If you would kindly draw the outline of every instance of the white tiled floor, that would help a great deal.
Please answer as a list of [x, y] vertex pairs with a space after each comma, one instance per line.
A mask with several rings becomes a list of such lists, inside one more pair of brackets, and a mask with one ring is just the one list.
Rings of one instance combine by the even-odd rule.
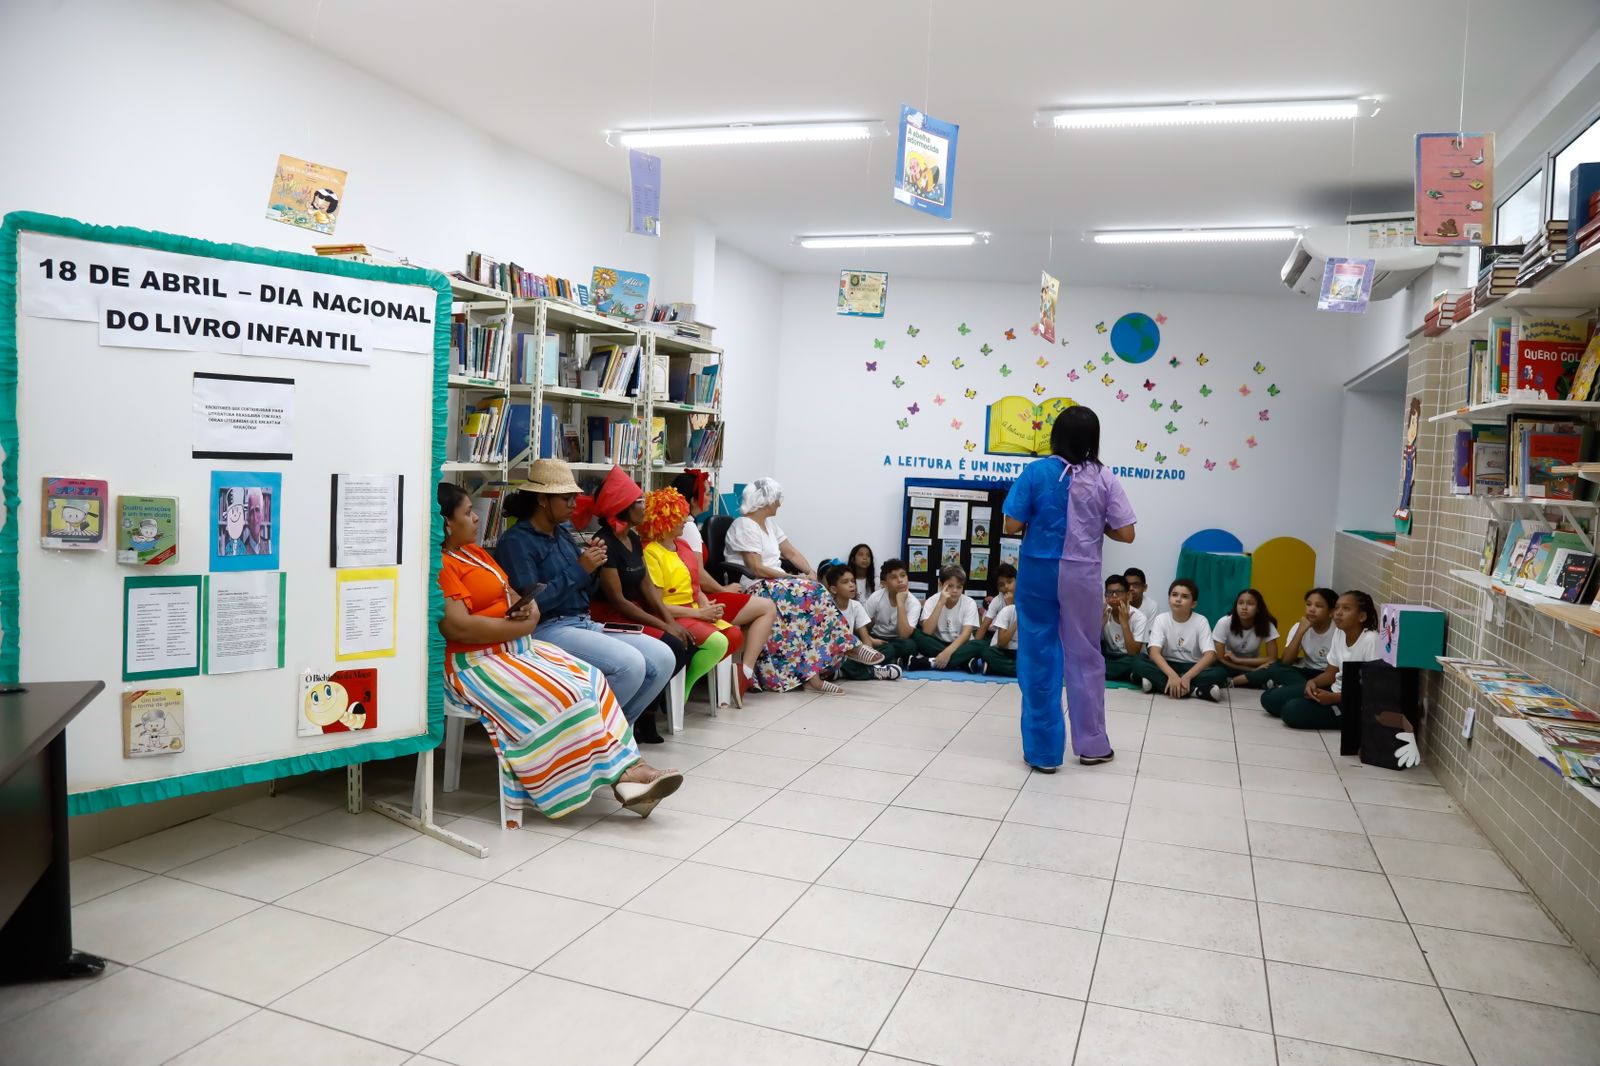
[[[1108, 693], [1115, 763], [1031, 775], [1017, 758], [1015, 686], [905, 682], [850, 685], [848, 698], [762, 695], [715, 720], [693, 712], [687, 730], [647, 756], [688, 771], [685, 788], [643, 822], [604, 798], [565, 821], [498, 831], [488, 757], [468, 754], [462, 791], [441, 799], [457, 830], [492, 846], [480, 862], [375, 815], [342, 813], [342, 779], [287, 782], [285, 792], [106, 851], [74, 865], [76, 943], [114, 961], [97, 981], [0, 988], [0, 1049], [7, 1064], [453, 1064], [892, 1066], [1223, 1064], [1227, 1066], [1593, 1066], [1600, 1057], [1600, 981], [1426, 770], [1384, 776], [1329, 753], [1337, 739], [1283, 730], [1243, 691], [1225, 706]], [[369, 791], [406, 793], [409, 763], [369, 766]]]

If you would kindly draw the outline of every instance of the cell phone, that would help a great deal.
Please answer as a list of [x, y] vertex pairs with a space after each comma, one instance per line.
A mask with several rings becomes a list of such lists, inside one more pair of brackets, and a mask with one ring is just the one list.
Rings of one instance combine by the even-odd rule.
[[514, 615], [534, 599], [534, 594], [523, 594], [508, 610], [507, 615]]
[[643, 625], [632, 623], [605, 623], [603, 626], [604, 631], [612, 633], [633, 634], [641, 634], [645, 631]]

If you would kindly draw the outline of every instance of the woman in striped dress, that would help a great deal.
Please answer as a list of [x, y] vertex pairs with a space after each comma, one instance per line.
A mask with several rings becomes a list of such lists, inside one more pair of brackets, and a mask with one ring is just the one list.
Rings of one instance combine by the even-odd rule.
[[452, 704], [480, 718], [499, 758], [501, 788], [506, 808], [520, 825], [522, 809], [530, 804], [550, 819], [560, 818], [584, 806], [599, 788], [610, 786], [622, 806], [644, 816], [682, 784], [680, 773], [652, 768], [642, 760], [628, 724], [601, 671], [553, 646], [530, 638], [540, 619], [532, 599], [516, 606], [503, 570], [476, 542], [479, 519], [466, 492], [454, 484], [441, 483], [436, 494], [446, 533], [438, 581], [446, 602], [440, 628], [447, 641], [445, 692]]

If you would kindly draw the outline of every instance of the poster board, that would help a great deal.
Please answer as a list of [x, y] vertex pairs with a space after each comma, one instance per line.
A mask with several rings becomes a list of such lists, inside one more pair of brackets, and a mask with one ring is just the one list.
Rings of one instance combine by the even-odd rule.
[[[902, 493], [902, 530], [900, 540], [900, 557], [910, 563], [909, 588], [922, 599], [938, 586], [938, 571], [945, 561], [946, 549], [954, 546], [956, 560], [969, 575], [966, 592], [979, 603], [998, 590], [995, 569], [1001, 560], [1003, 532], [1003, 505], [1011, 483], [945, 479], [905, 478]], [[926, 544], [927, 556], [926, 569], [916, 569], [914, 553]], [[960, 537], [941, 535], [954, 532], [956, 515], [962, 532]], [[974, 566], [982, 555], [984, 567]]]
[[[303, 671], [335, 667], [335, 575], [328, 556], [332, 474], [403, 474], [416, 485], [437, 482], [444, 455], [450, 287], [438, 272], [348, 262], [18, 212], [0, 224], [0, 436], [5, 512], [0, 534], [0, 682], [101, 679], [107, 688], [68, 728], [69, 811], [77, 814], [431, 750], [443, 737], [441, 599], [436, 584], [441, 534], [430, 493], [410, 492], [404, 502], [405, 547], [394, 608], [398, 622], [396, 655], [361, 663], [380, 671], [385, 708], [377, 729], [301, 738], [295, 725]], [[38, 535], [40, 486], [45, 476], [104, 478], [111, 492], [179, 498], [177, 559], [159, 570], [174, 576], [211, 574], [212, 473], [217, 469], [282, 477], [272, 516], [279, 570], [286, 575], [281, 668], [179, 677], [153, 685], [123, 681], [123, 583], [131, 572], [108, 552], [45, 551]], [[193, 458], [193, 376], [195, 372], [294, 379], [293, 460]], [[182, 689], [185, 714], [183, 751], [154, 758], [124, 757], [122, 693], [143, 687]], [[112, 330], [112, 311], [165, 315], [174, 332]], [[206, 318], [225, 325], [184, 332], [185, 323]], [[41, 249], [48, 251], [54, 278], [41, 265]]]

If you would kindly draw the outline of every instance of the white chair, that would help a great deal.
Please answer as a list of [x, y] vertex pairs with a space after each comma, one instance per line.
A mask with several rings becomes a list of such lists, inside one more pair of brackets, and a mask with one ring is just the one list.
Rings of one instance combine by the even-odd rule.
[[668, 712], [665, 731], [670, 735], [683, 730], [684, 724], [686, 693], [685, 688], [686, 670], [680, 670], [670, 680], [665, 691]]
[[[442, 792], [450, 793], [460, 789], [460, 767], [466, 723], [478, 721], [476, 717], [455, 707], [449, 700], [444, 702], [445, 718], [444, 761], [442, 775]], [[497, 753], [496, 756], [495, 788], [499, 805], [499, 825], [505, 827], [508, 823], [507, 812]], [[420, 810], [423, 786], [422, 774], [424, 770], [423, 761], [419, 756], [417, 777], [414, 784], [413, 809]], [[516, 820], [520, 826], [520, 813]]]

